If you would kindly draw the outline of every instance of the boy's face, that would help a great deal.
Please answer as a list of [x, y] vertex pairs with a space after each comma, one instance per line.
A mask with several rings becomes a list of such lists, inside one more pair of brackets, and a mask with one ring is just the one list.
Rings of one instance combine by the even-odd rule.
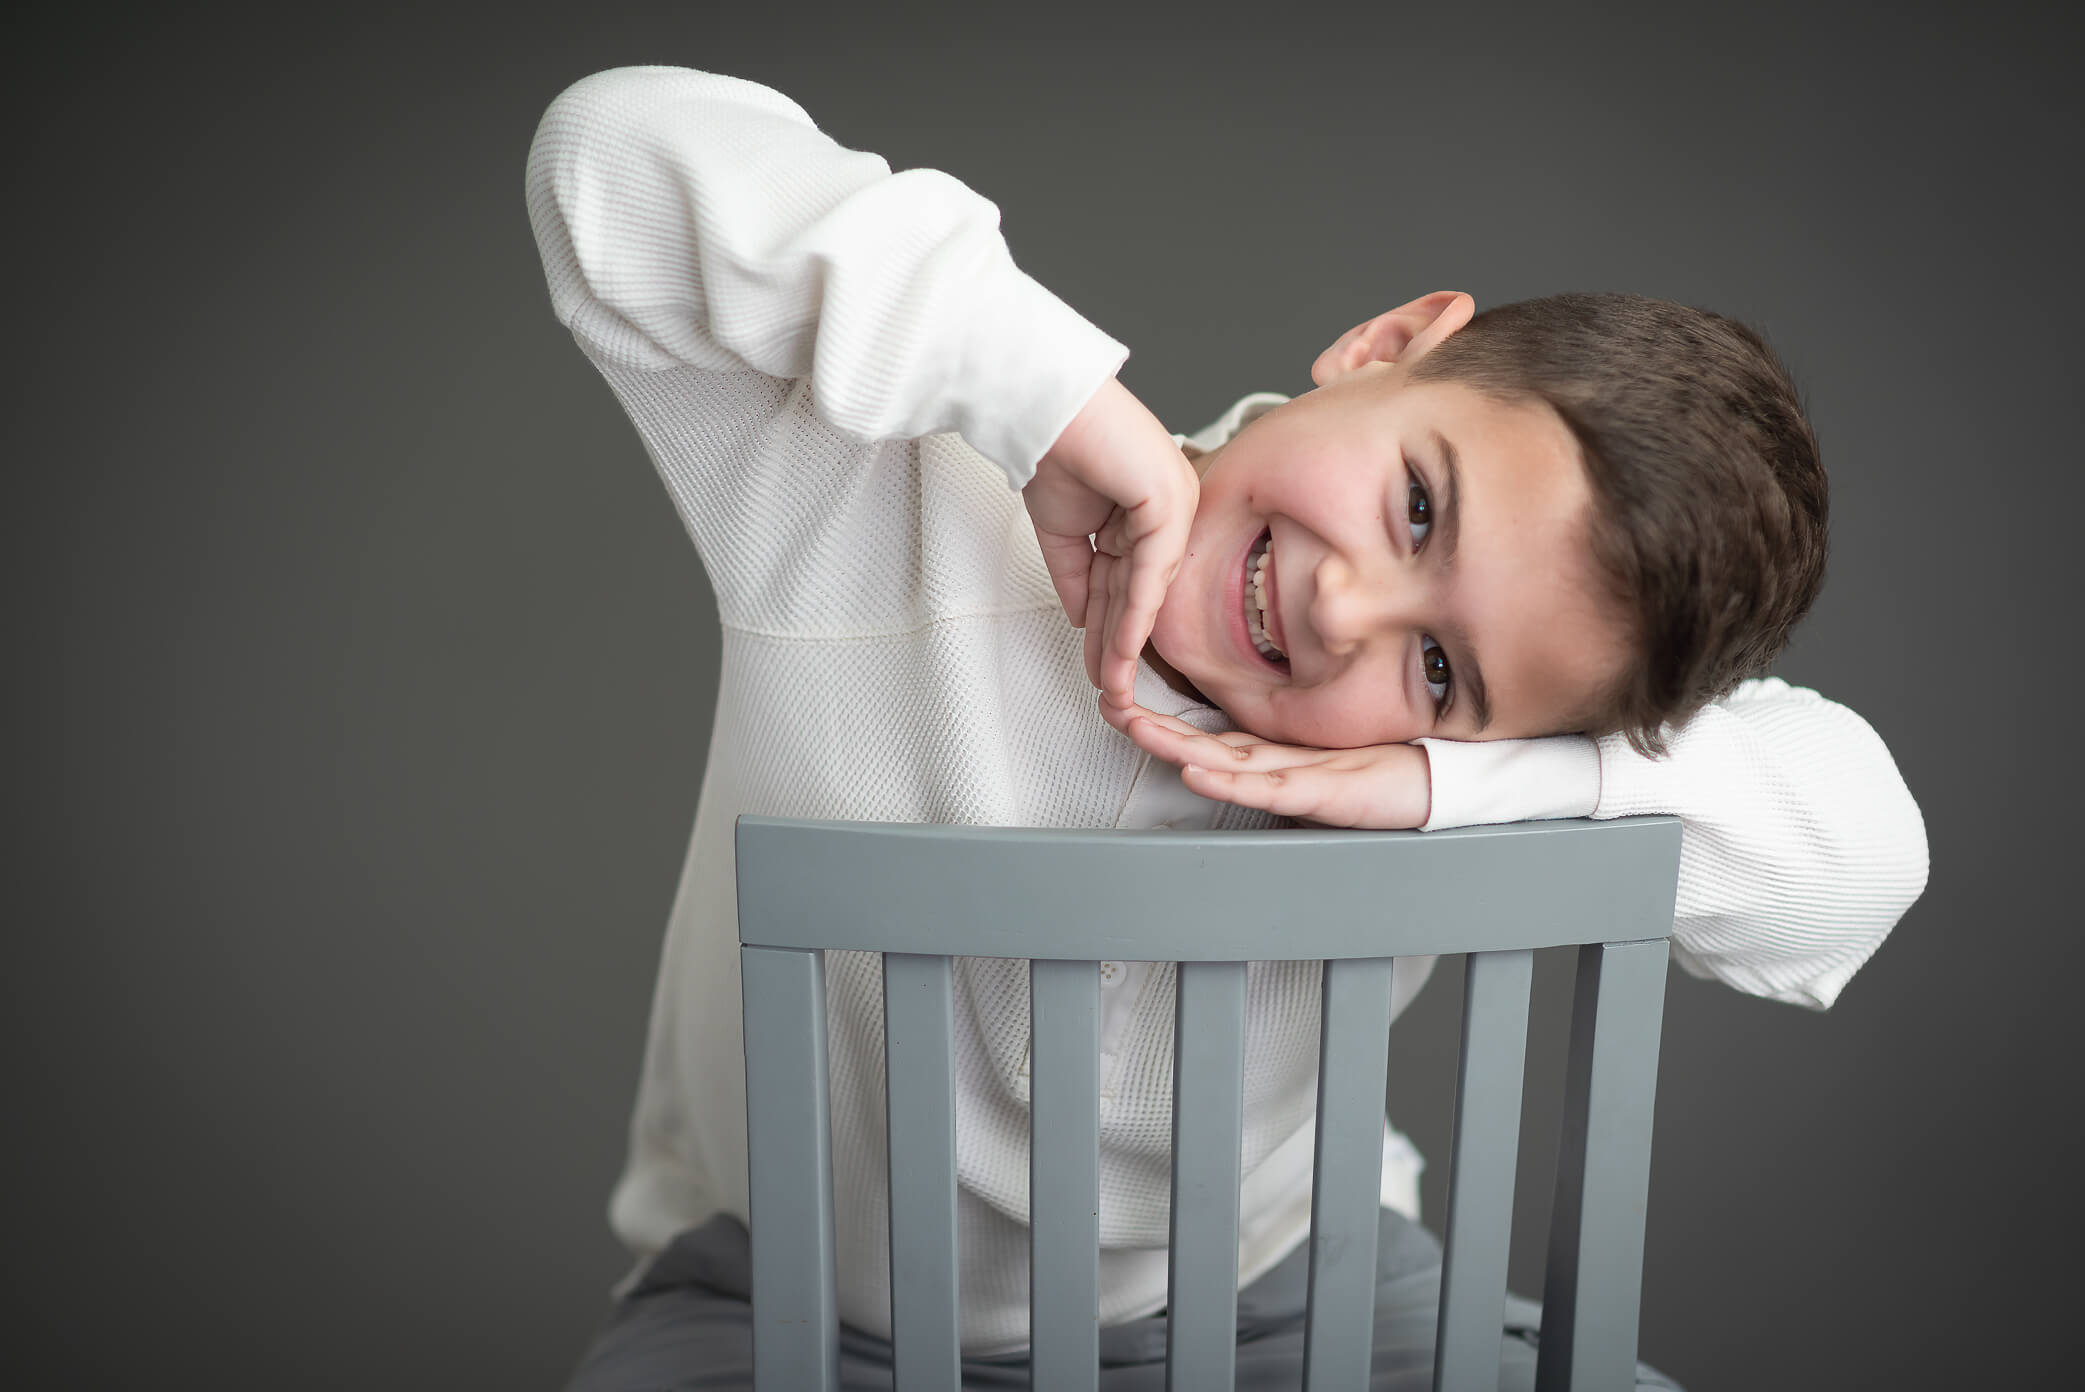
[[[1505, 405], [1453, 382], [1408, 383], [1409, 364], [1376, 360], [1264, 414], [1203, 460], [1202, 492], [1183, 561], [1151, 634], [1156, 652], [1245, 729], [1273, 741], [1329, 748], [1361, 747], [1431, 736], [1463, 740], [1534, 736], [1567, 731], [1629, 658], [1622, 630], [1600, 602], [1583, 526], [1593, 499], [1576, 443], [1555, 411], [1539, 403]], [[1266, 538], [1264, 631], [1250, 578], [1261, 539]], [[1282, 656], [1264, 656], [1253, 639], [1262, 631]]]

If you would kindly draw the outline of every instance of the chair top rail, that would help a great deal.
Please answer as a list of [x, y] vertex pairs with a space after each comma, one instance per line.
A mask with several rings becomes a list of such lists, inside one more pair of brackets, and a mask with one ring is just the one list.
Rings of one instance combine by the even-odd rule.
[[1670, 816], [1544, 821], [1418, 833], [1301, 828], [1220, 832], [1014, 828], [798, 820], [742, 815], [736, 824], [740, 942], [758, 946], [1065, 960], [1196, 961], [1304, 960], [1462, 953], [1649, 939], [1670, 935], [1681, 824]]

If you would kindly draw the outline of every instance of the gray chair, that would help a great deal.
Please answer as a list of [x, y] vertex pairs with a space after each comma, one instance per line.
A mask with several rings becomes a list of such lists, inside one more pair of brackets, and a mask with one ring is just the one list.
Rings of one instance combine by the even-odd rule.
[[1233, 1385], [1246, 962], [1325, 959], [1304, 1384], [1309, 1389], [1365, 1387], [1370, 1354], [1391, 980], [1397, 956], [1468, 953], [1435, 1388], [1496, 1388], [1534, 949], [1579, 946], [1556, 1195], [1549, 1241], [1538, 1387], [1582, 1391], [1633, 1386], [1656, 1063], [1681, 834], [1672, 817], [1529, 823], [1418, 834], [1294, 829], [1254, 832], [1090, 831], [794, 821], [745, 816], [737, 824], [737, 882], [745, 1012], [756, 1379], [760, 1389], [834, 1389], [838, 1354], [822, 951], [834, 949], [885, 953], [894, 1358], [900, 1392], [958, 1387], [951, 957], [1032, 959], [1031, 1320], [1035, 1387], [1093, 1389], [1097, 1376], [1098, 962], [1171, 961], [1178, 965], [1168, 1387], [1203, 1392]]

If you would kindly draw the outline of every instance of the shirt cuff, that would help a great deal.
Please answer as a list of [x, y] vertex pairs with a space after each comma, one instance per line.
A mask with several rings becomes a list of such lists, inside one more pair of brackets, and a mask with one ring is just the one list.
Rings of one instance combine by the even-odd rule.
[[1059, 297], [1017, 267], [995, 277], [978, 299], [959, 369], [967, 411], [959, 410], [956, 428], [971, 448], [1001, 467], [1015, 489], [1032, 479], [1036, 465], [1106, 380], [1118, 373], [1130, 350], [1081, 316]]
[[1568, 735], [1534, 739], [1469, 742], [1424, 738], [1413, 741], [1427, 751], [1431, 792], [1429, 819], [1418, 829], [1425, 831], [1472, 825], [1590, 816], [1598, 805], [1601, 787], [1598, 743], [1588, 736]]

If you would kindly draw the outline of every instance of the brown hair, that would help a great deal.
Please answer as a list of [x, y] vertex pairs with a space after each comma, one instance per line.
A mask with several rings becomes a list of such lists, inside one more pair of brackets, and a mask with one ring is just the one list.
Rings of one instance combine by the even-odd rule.
[[1456, 381], [1502, 401], [1539, 400], [1557, 411], [1581, 448], [1595, 501], [1588, 521], [1589, 545], [1614, 601], [1628, 617], [1636, 658], [1579, 722], [1588, 733], [1623, 732], [1640, 753], [1665, 753], [1664, 726], [1680, 724], [1745, 678], [1765, 673], [1822, 587], [1827, 547], [1828, 490], [1815, 439], [1786, 368], [1754, 329], [1713, 312], [1628, 294], [1563, 294], [1486, 309], [1414, 364], [1410, 380]]

